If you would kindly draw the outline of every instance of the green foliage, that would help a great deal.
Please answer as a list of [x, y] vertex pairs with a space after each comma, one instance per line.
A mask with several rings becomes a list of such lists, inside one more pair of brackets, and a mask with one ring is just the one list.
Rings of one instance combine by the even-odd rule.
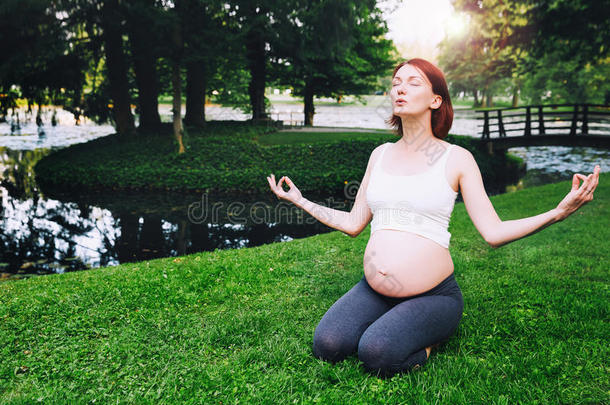
[[[478, 2], [467, 0], [456, 0], [454, 7], [469, 17], [468, 32], [462, 37], [446, 38], [441, 45], [440, 64], [445, 72], [453, 94], [464, 91], [469, 93], [480, 92], [490, 97], [496, 94], [517, 96], [520, 92], [527, 103], [551, 102], [556, 103], [606, 103], [610, 101], [610, 91], [604, 78], [609, 74], [608, 44], [610, 40], [610, 27], [604, 2], [595, 1], [547, 0], [540, 1], [526, 0], [503, 1], [497, 0]], [[490, 106], [487, 97], [479, 105]]]
[[482, 2], [476, 4], [469, 0], [457, 0], [453, 4], [457, 11], [464, 13], [469, 19], [467, 32], [463, 36], [451, 37], [446, 37], [440, 45], [441, 51], [439, 62], [451, 84], [451, 89], [454, 94], [461, 91], [472, 92], [481, 90], [484, 100], [479, 106], [491, 107], [490, 99], [502, 86], [502, 79], [514, 79], [513, 86], [519, 87], [519, 68], [526, 55], [522, 44], [515, 40], [516, 34], [529, 22], [523, 15], [527, 9], [524, 5], [514, 2], [507, 2], [499, 0], [494, 0]]
[[64, 91], [75, 91], [81, 88], [84, 78], [84, 62], [79, 52], [81, 47], [69, 47], [68, 34], [57, 17], [55, 5], [43, 0], [4, 0], [0, 6], [0, 62], [0, 88], [10, 89], [13, 85], [18, 86], [20, 95], [33, 103], [46, 103], [54, 96]]
[[578, 70], [588, 64], [594, 64], [610, 56], [610, 25], [608, 15], [609, 1], [587, 0], [516, 0], [516, 2], [535, 6], [528, 8], [529, 29], [526, 33], [531, 39], [528, 50], [536, 60], [542, 58], [549, 54], [556, 54], [559, 60], [569, 60], [575, 62]]
[[560, 51], [545, 55], [533, 63], [534, 67], [529, 75], [524, 79], [523, 98], [531, 103], [584, 103], [603, 104], [609, 102], [608, 97], [610, 93], [610, 84], [607, 79], [610, 74], [610, 57], [594, 63], [587, 63], [584, 67], [580, 67], [578, 61], [570, 59], [562, 60]]
[[282, 36], [274, 58], [277, 62], [275, 67], [278, 84], [291, 86], [294, 90], [293, 94], [304, 97], [311, 96], [338, 98], [346, 94], [364, 94], [378, 89], [378, 77], [386, 75], [397, 62], [399, 58], [392, 42], [384, 38], [387, 28], [375, 3], [367, 0], [340, 1], [327, 0], [311, 3], [303, 1], [283, 27]]

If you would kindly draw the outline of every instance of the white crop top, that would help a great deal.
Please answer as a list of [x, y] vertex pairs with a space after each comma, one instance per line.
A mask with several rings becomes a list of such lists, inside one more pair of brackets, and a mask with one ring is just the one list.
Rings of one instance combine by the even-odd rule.
[[388, 142], [382, 146], [381, 154], [372, 170], [366, 193], [367, 203], [373, 215], [371, 223], [371, 234], [380, 229], [390, 229], [411, 232], [432, 240], [448, 249], [451, 235], [447, 230], [458, 192], [454, 191], [446, 180], [445, 172], [447, 159], [454, 145], [450, 144], [440, 157], [436, 154], [430, 158], [429, 163], [433, 166], [422, 173], [404, 176], [391, 175], [382, 168], [382, 161], [385, 152], [392, 143]]

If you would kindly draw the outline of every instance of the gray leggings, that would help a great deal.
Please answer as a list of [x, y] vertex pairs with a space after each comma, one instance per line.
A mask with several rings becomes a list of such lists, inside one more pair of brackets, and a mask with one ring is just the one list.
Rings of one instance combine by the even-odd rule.
[[340, 361], [357, 352], [359, 360], [363, 363], [365, 370], [374, 373], [380, 377], [388, 377], [402, 371], [409, 371], [427, 362], [426, 347], [447, 340], [456, 330], [461, 319], [464, 305], [462, 294], [453, 274], [428, 291], [414, 296], [396, 298], [383, 295], [372, 289], [364, 277], [329, 308], [315, 329], [313, 343], [313, 353], [315, 357], [333, 363]]

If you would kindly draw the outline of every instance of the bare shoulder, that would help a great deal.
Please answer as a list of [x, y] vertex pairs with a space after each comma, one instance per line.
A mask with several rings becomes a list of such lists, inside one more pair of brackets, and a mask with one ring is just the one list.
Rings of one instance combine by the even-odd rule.
[[385, 143], [378, 145], [371, 153], [369, 157], [369, 166], [374, 166], [381, 153], [383, 146], [384, 148]]
[[448, 165], [452, 165], [451, 166], [454, 172], [457, 172], [460, 177], [465, 173], [469, 171], [473, 170], [477, 167], [476, 162], [473, 155], [471, 151], [457, 144], [453, 144], [454, 146], [451, 154], [449, 157]]

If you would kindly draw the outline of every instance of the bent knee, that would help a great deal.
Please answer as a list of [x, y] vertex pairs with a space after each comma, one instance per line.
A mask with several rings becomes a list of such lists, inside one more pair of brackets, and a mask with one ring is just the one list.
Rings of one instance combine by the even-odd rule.
[[313, 341], [313, 353], [316, 358], [331, 362], [337, 362], [342, 360], [355, 351], [351, 344], [343, 337], [329, 333], [319, 333], [316, 331]]
[[396, 359], [391, 350], [391, 348], [380, 340], [369, 340], [365, 339], [360, 341], [358, 348], [358, 359], [362, 362], [365, 369], [369, 371], [375, 371], [383, 373], [389, 372], [395, 365]]

